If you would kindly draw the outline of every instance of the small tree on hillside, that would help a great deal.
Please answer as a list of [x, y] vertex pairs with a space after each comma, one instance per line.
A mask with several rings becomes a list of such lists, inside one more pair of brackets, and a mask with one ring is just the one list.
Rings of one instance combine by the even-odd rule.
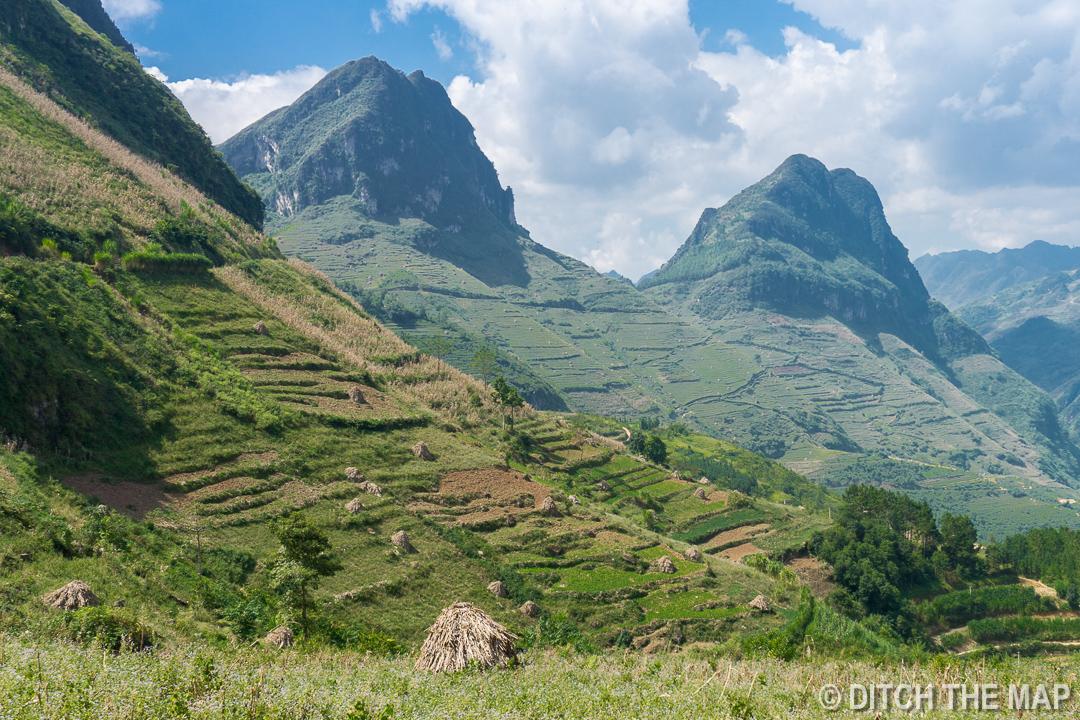
[[437, 366], [441, 370], [442, 359], [454, 349], [454, 342], [444, 335], [440, 334], [421, 341], [424, 351], [437, 359]]
[[480, 378], [486, 385], [491, 383], [491, 381], [498, 371], [498, 355], [496, 350], [488, 346], [485, 346], [476, 352], [471, 362], [471, 366]]
[[514, 409], [523, 407], [524, 401], [517, 392], [517, 390], [508, 384], [501, 375], [492, 384], [493, 389], [491, 395], [493, 401], [503, 407], [503, 427], [505, 430], [506, 420], [506, 410], [509, 409], [510, 413], [510, 427], [513, 431], [514, 421]]
[[662, 465], [666, 463], [667, 459], [667, 448], [665, 443], [659, 436], [652, 436], [644, 443], [644, 454], [647, 459], [657, 464]]
[[977, 543], [977, 532], [970, 517], [945, 513], [940, 520], [940, 533], [942, 541], [942, 549], [954, 567], [969, 569], [974, 566], [976, 558], [975, 544]]
[[342, 569], [340, 561], [332, 555], [329, 538], [311, 524], [301, 512], [296, 512], [274, 522], [270, 529], [281, 546], [269, 565], [272, 586], [294, 602], [299, 594], [305, 641], [308, 636], [307, 616], [306, 612], [308, 591], [317, 588], [321, 578], [331, 576]]

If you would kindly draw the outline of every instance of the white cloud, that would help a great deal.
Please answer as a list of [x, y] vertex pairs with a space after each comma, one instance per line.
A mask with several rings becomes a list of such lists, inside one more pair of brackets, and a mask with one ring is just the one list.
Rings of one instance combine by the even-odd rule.
[[326, 75], [326, 70], [316, 66], [299, 66], [293, 70], [280, 72], [273, 75], [248, 75], [231, 82], [197, 78], [172, 82], [154, 66], [146, 71], [166, 84], [183, 103], [190, 114], [204, 129], [216, 145], [274, 110], [290, 104]]
[[735, 28], [713, 27], [731, 51], [707, 53], [690, 23], [687, 0], [591, 0], [556, 4], [542, 0], [388, 0], [388, 13], [398, 23], [426, 5], [444, 10], [460, 24], [477, 54], [477, 77], [457, 77], [447, 90], [477, 129], [477, 138], [517, 197], [517, 216], [539, 242], [634, 278], [674, 252], [705, 207], [717, 206], [797, 151], [815, 156], [831, 167], [847, 166], [871, 180], [881, 193], [893, 228], [916, 256], [929, 248], [1018, 245], [1037, 238], [1061, 242], [1080, 242], [1074, 199], [1080, 191], [1080, 5], [1073, 0], [910, 0], [901, 4], [870, 0], [788, 0], [858, 44], [846, 53], [790, 27], [784, 31], [787, 53], [775, 58], [759, 53]]
[[134, 20], [144, 20], [153, 18], [161, 9], [161, 3], [156, 0], [102, 0], [103, 7], [112, 19], [119, 23]]
[[434, 32], [429, 36], [440, 60], [447, 61], [453, 57], [453, 51], [446, 38], [437, 26]]
[[381, 33], [383, 26], [381, 14], [378, 10], [372, 9], [370, 12], [370, 20], [372, 27], [376, 34]]

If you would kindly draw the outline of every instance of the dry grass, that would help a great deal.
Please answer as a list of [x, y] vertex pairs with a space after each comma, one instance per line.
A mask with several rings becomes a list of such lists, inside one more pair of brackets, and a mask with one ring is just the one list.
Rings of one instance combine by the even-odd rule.
[[516, 641], [518, 637], [485, 613], [470, 603], [459, 602], [444, 610], [429, 631], [429, 635], [422, 648], [415, 666], [417, 670], [432, 672], [461, 671], [474, 662], [488, 667], [509, 663], [516, 657]]
[[156, 222], [164, 215], [160, 206], [146, 188], [128, 176], [114, 172], [111, 167], [90, 167], [81, 163], [59, 161], [57, 154], [39, 148], [9, 128], [0, 127], [0, 186], [18, 196], [20, 202], [58, 225], [84, 224], [97, 229], [109, 228], [115, 215], [121, 215], [137, 236], [147, 236]]
[[[4, 68], [0, 67], [0, 82], [48, 120], [60, 126], [114, 166], [110, 171], [92, 170], [99, 178], [82, 177], [90, 168], [78, 169], [72, 162], [57, 166], [54, 155], [48, 156], [52, 168], [43, 167], [40, 157], [10, 141], [16, 135], [9, 130], [3, 138], [3, 181], [18, 190], [21, 170], [27, 173], [30, 183], [38, 182], [37, 192], [48, 199], [48, 205], [81, 196], [84, 203], [100, 203], [106, 207], [113, 207], [120, 203], [134, 203], [122, 213], [147, 228], [163, 214], [160, 209], [153, 211], [158, 200], [174, 214], [179, 213], [184, 202], [191, 207], [202, 220], [211, 225], [228, 228], [230, 235], [247, 244], [261, 244], [265, 237], [157, 164], [148, 161], [113, 139], [66, 111], [45, 95], [35, 90]], [[125, 184], [124, 174], [129, 174], [149, 189], [154, 199], [147, 198], [148, 192], [132, 193], [132, 187], [112, 187], [110, 183]], [[126, 179], [126, 185], [133, 185], [132, 180]], [[137, 195], [138, 199], [127, 196]]]
[[[381, 378], [389, 389], [397, 390], [400, 396], [413, 399], [447, 421], [478, 424], [488, 421], [498, 410], [490, 401], [490, 391], [484, 384], [444, 363], [423, 354], [416, 362], [406, 362], [398, 366], [380, 364], [374, 359], [408, 355], [417, 351], [364, 313], [362, 308], [351, 298], [335, 288], [326, 276], [302, 262], [291, 260], [288, 266], [324, 285], [330, 294], [310, 286], [302, 288], [301, 297], [274, 294], [237, 267], [220, 268], [213, 272], [229, 287], [298, 332], [334, 352], [342, 362]], [[536, 411], [527, 406], [517, 412], [519, 419], [533, 417]], [[474, 393], [482, 399], [481, 407], [474, 407], [469, 400]]]

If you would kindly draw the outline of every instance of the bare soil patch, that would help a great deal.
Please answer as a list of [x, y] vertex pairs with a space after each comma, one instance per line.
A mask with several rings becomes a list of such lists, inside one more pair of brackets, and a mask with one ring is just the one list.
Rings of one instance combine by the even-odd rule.
[[63, 478], [63, 484], [85, 496], [98, 498], [101, 503], [112, 509], [139, 520], [145, 519], [148, 513], [154, 510], [163, 508], [177, 501], [177, 496], [164, 492], [158, 484], [144, 484], [128, 482], [105, 483], [101, 481], [101, 476], [97, 474], [89, 474]]
[[532, 495], [537, 507], [551, 494], [552, 489], [541, 483], [526, 480], [523, 474], [513, 470], [505, 470], [493, 467], [449, 473], [442, 478], [439, 494], [464, 496], [478, 495], [490, 505], [491, 501], [502, 502], [510, 502], [525, 494]]
[[703, 550], [718, 547], [742, 540], [749, 540], [754, 537], [767, 533], [770, 529], [770, 525], [766, 523], [756, 525], [746, 526], [725, 531], [715, 536], [705, 544], [701, 546]]
[[806, 584], [816, 599], [822, 599], [835, 589], [836, 585], [831, 579], [831, 570], [827, 564], [816, 559], [807, 557], [802, 557], [794, 559], [786, 564], [788, 568], [795, 572], [801, 583]]
[[736, 561], [746, 556], [765, 552], [751, 543], [746, 543], [721, 552], [718, 556], [734, 561]]

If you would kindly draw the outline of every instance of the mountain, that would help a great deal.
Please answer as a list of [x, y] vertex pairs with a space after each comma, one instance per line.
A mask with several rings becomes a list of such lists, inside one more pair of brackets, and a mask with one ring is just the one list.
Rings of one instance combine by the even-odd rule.
[[632, 281], [614, 270], [611, 270], [603, 274], [607, 277], [627, 283], [633, 285]]
[[[485, 386], [393, 335], [310, 265], [284, 259], [273, 241], [169, 170], [180, 158], [159, 155], [165, 169], [86, 122], [6, 70], [0, 70], [0, 401], [0, 628], [32, 643], [60, 638], [106, 650], [176, 643], [252, 644], [283, 623], [310, 637], [308, 646], [388, 654], [417, 646], [444, 606], [471, 601], [540, 649], [549, 626], [581, 650], [633, 642], [656, 650], [677, 641], [736, 641], [742, 627], [765, 630], [785, 623], [782, 614], [746, 617], [750, 600], [762, 593], [784, 610], [795, 609], [794, 573], [739, 565], [726, 558], [728, 551], [791, 554], [831, 521], [819, 511], [836, 505], [826, 490], [753, 452], [681, 429], [669, 431], [669, 462], [712, 479], [708, 487], [627, 452], [620, 422], [549, 416], [528, 407], [505, 410]], [[290, 573], [275, 530], [283, 520], [334, 557], [318, 587]], [[40, 598], [75, 579], [88, 583], [103, 604], [68, 613], [46, 608]], [[54, 37], [61, 47], [76, 47], [91, 35], [74, 15], [49, 5], [68, 25]], [[150, 123], [158, 111], [119, 97], [111, 111], [133, 126]], [[479, 204], [465, 209], [510, 230], [509, 220]], [[49, 52], [20, 62], [51, 73]], [[535, 601], [545, 615], [527, 618], [518, 608]], [[0, 34], [0, 54], [15, 54], [6, 30]], [[531, 246], [523, 238], [516, 245], [523, 258]]]
[[997, 293], [1007, 288], [1032, 281], [1053, 273], [1080, 268], [1080, 248], [1055, 245], [1041, 241], [1035, 241], [1020, 249], [1003, 249], [994, 253], [976, 250], [965, 250], [922, 256], [913, 261], [931, 294], [950, 308], [956, 309], [979, 298]]
[[90, 28], [103, 35], [114, 45], [135, 55], [135, 47], [124, 37], [102, 5], [101, 0], [61, 0], [62, 4], [81, 18]]
[[[538, 244], [513, 221], [493, 167], [476, 146], [471, 127], [436, 84], [416, 72], [407, 76], [372, 57], [338, 68], [291, 107], [277, 110], [220, 147], [245, 181], [268, 197], [268, 228], [286, 254], [312, 262], [392, 330], [464, 371], [484, 374], [473, 359], [484, 346], [498, 350], [498, 369], [538, 407], [628, 418], [661, 419], [748, 447], [826, 481], [845, 476], [853, 460], [870, 452], [898, 458], [927, 477], [921, 487], [939, 510], [959, 511], [975, 501], [984, 505], [979, 527], [1000, 533], [1060, 519], [1056, 497], [1073, 492], [1064, 485], [1080, 462], [1060, 427], [1050, 398], [996, 360], [983, 338], [929, 297], [900, 242], [890, 232], [874, 188], [850, 171], [829, 172], [816, 161], [798, 156], [724, 209], [708, 211], [686, 247], [639, 290]], [[1031, 510], [1000, 487], [1037, 496]], [[972, 493], [969, 484], [988, 471], [998, 478]], [[726, 273], [714, 278], [706, 265], [723, 261]], [[791, 238], [792, 242], [765, 242], [758, 233]], [[744, 216], [718, 228], [733, 207]], [[458, 189], [454, 195], [436, 193], [436, 182]], [[954, 481], [934, 483], [943, 473]]]
[[[4, 29], [2, 67], [60, 103], [65, 110], [90, 122], [125, 147], [171, 171], [228, 210], [259, 229], [264, 216], [263, 204], [255, 192], [241, 183], [179, 101], [164, 85], [147, 74], [133, 54], [116, 46], [56, 0], [5, 0], [0, 6], [0, 29]], [[93, 4], [86, 0], [75, 5], [97, 23], [102, 19], [91, 12]]]
[[[1037, 467], [1063, 483], [1077, 481], [1080, 453], [1060, 426], [1051, 398], [1003, 364], [979, 334], [929, 296], [901, 243], [891, 232], [872, 184], [845, 169], [830, 171], [811, 157], [793, 156], [768, 177], [740, 193], [720, 209], [707, 209], [688, 240], [656, 276], [641, 284], [646, 293], [674, 313], [690, 318], [755, 357], [768, 373], [758, 385], [731, 399], [768, 409], [815, 409], [837, 424], [859, 447], [914, 460], [1001, 472], [1003, 459], [1024, 456], [1023, 464]], [[810, 466], [789, 463], [813, 473]]]
[[1049, 273], [1036, 280], [1006, 288], [962, 306], [956, 312], [984, 335], [1006, 364], [1050, 394], [1057, 403], [1061, 417], [1076, 439], [1080, 439], [1080, 269], [1063, 272]]

